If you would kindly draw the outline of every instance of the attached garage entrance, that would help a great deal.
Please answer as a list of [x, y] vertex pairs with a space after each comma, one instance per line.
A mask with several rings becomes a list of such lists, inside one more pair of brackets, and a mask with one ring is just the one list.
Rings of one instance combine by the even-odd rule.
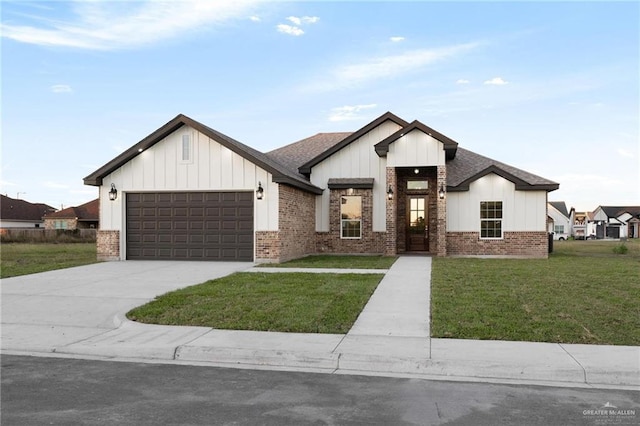
[[126, 259], [139, 260], [200, 260], [253, 261], [253, 192], [164, 192], [162, 193], [127, 193], [126, 198]]

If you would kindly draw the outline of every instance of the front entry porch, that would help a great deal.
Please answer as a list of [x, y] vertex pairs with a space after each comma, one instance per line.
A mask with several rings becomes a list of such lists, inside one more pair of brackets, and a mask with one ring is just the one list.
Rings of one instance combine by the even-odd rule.
[[407, 167], [387, 168], [387, 180], [392, 196], [387, 199], [387, 235], [386, 254], [419, 253], [442, 256], [446, 256], [446, 202], [444, 198], [440, 198], [439, 192], [445, 188], [446, 172], [444, 166], [430, 166], [426, 167]]

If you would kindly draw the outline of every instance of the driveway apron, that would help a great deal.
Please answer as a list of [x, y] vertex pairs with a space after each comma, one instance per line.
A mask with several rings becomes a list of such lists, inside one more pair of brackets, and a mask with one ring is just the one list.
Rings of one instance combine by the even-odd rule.
[[60, 347], [115, 329], [119, 325], [118, 316], [130, 309], [150, 301], [157, 295], [231, 274], [251, 267], [252, 263], [242, 262], [134, 261], [101, 263], [5, 279], [1, 283], [2, 350], [39, 351], [51, 352]]

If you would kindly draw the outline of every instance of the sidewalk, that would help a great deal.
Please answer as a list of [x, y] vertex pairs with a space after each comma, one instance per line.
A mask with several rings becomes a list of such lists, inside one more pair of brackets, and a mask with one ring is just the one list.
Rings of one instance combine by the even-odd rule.
[[[431, 339], [429, 335], [429, 311], [431, 258], [426, 257], [400, 257], [386, 274], [351, 330], [345, 335], [281, 333], [222, 330], [200, 327], [183, 327], [140, 324], [124, 319], [124, 310], [112, 317], [112, 324], [101, 323], [87, 327], [69, 324], [46, 328], [35, 325], [6, 323], [3, 312], [2, 353], [52, 354], [67, 356], [158, 362], [171, 362], [232, 367], [280, 369], [345, 374], [385, 375], [449, 380], [488, 381], [562, 386], [607, 387], [640, 389], [640, 347], [580, 345], [520, 342]], [[248, 271], [271, 272], [296, 271], [288, 268], [243, 268]], [[373, 271], [339, 270], [305, 270], [309, 272], [330, 272], [339, 273]]]

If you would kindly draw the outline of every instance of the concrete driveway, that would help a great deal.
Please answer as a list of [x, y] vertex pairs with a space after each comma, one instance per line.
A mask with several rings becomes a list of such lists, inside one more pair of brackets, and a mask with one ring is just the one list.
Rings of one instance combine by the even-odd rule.
[[1, 286], [2, 350], [50, 352], [56, 348], [113, 330], [120, 324], [119, 316], [130, 309], [148, 302], [158, 295], [250, 268], [254, 264], [247, 262], [122, 261], [101, 263], [11, 278], [3, 279]]

